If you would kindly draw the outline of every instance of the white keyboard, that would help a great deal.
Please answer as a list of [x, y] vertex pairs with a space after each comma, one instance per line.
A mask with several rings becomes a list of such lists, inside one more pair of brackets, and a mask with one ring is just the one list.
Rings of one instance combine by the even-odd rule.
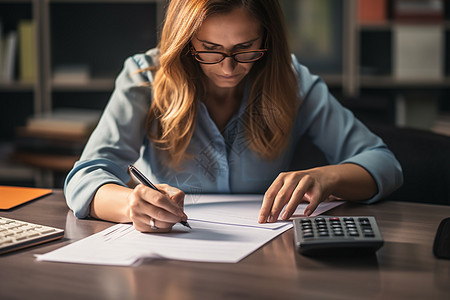
[[64, 236], [64, 230], [48, 226], [41, 225], [19, 220], [0, 217], [0, 254], [1, 254], [42, 243], [61, 238]]

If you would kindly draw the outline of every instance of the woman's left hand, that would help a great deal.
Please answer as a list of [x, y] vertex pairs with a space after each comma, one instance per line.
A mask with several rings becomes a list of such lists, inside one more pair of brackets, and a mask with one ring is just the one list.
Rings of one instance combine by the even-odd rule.
[[282, 173], [276, 178], [265, 194], [258, 222], [261, 223], [277, 221], [282, 210], [286, 207], [280, 219], [286, 220], [291, 217], [300, 202], [305, 201], [309, 203], [304, 212], [307, 216], [311, 215], [320, 203], [326, 200], [342, 199], [351, 200], [362, 200], [369, 199], [375, 195], [378, 191], [377, 184], [369, 172], [359, 165], [351, 163], [323, 166], [307, 170]]
[[289, 219], [296, 209], [300, 202], [306, 201], [310, 203], [306, 208], [304, 214], [308, 216], [315, 210], [320, 203], [326, 200], [331, 196], [333, 180], [333, 176], [327, 172], [322, 168], [315, 168], [309, 170], [280, 173], [265, 194], [258, 221], [260, 223], [273, 222], [277, 221], [282, 210], [286, 206], [281, 218], [285, 220]]

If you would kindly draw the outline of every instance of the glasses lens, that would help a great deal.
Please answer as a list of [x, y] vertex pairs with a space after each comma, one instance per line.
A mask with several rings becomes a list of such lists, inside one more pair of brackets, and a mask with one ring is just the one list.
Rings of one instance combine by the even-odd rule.
[[201, 61], [199, 62], [212, 63], [216, 63], [222, 60], [224, 56], [223, 55], [219, 53], [209, 52], [197, 52], [195, 56], [196, 56], [197, 60]]
[[260, 59], [264, 54], [264, 52], [260, 51], [250, 51], [252, 52], [239, 53], [235, 55], [234, 56], [235, 60], [239, 62], [251, 62]]

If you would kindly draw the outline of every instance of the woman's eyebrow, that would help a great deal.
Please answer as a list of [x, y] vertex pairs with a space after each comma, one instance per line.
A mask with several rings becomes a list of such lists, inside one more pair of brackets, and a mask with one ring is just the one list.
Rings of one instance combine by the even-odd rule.
[[[210, 44], [215, 46], [222, 47], [222, 45], [215, 43], [204, 40], [202, 40], [196, 37], [197, 40], [204, 43]], [[261, 37], [258, 37], [253, 39], [234, 45], [235, 46], [236, 46], [249, 43], [253, 42], [259, 39]]]

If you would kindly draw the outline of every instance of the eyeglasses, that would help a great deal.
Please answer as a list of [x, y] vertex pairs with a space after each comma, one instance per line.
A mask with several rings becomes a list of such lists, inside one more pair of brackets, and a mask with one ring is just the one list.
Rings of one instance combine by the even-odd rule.
[[236, 52], [229, 54], [223, 52], [215, 51], [196, 51], [193, 47], [190, 52], [199, 63], [206, 64], [216, 64], [222, 62], [226, 57], [230, 57], [234, 60], [239, 63], [250, 63], [258, 60], [262, 58], [267, 50], [268, 49], [249, 50]]

